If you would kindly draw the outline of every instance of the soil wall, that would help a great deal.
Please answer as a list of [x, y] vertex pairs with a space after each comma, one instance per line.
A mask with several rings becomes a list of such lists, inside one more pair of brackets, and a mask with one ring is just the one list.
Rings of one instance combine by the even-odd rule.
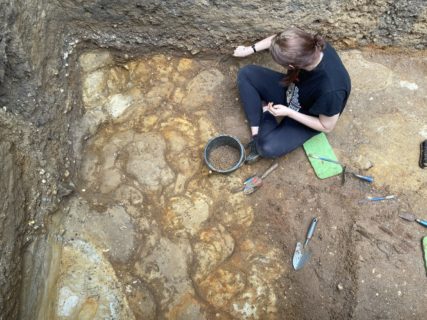
[[19, 298], [22, 277], [26, 279], [23, 285], [28, 288], [30, 283], [33, 290], [24, 290], [22, 313], [29, 315], [36, 304], [27, 304], [43, 285], [43, 274], [47, 273], [49, 263], [44, 263], [46, 248], [44, 236], [49, 223], [49, 214], [54, 212], [62, 199], [72, 192], [73, 186], [72, 180], [78, 161], [69, 137], [69, 130], [80, 118], [81, 103], [78, 70], [75, 63], [79, 53], [90, 47], [109, 47], [120, 54], [139, 55], [154, 51], [171, 51], [183, 55], [200, 55], [229, 54], [236, 45], [250, 43], [292, 25], [296, 25], [326, 35], [329, 41], [343, 48], [369, 46], [423, 49], [427, 48], [427, 3], [423, 0], [355, 0], [288, 1], [234, 0], [227, 1], [205, 0], [176, 0], [170, 1], [154, 0], [136, 1], [28, 0], [11, 0], [0, 3], [0, 140], [0, 201], [2, 208], [0, 215], [0, 319], [18, 318]]

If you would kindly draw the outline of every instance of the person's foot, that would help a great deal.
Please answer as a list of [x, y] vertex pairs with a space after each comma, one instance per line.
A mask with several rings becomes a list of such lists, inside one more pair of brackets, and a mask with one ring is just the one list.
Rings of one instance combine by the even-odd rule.
[[247, 164], [251, 164], [255, 162], [261, 157], [257, 150], [256, 145], [256, 141], [257, 140], [253, 139], [246, 145], [246, 148], [249, 149], [249, 153], [246, 157], [245, 162]]

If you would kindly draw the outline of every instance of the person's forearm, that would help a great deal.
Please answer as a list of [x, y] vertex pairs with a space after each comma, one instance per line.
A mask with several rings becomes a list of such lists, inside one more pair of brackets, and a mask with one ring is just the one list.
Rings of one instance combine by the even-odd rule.
[[274, 35], [271, 36], [260, 41], [255, 43], [254, 46], [256, 51], [260, 51], [264, 50], [269, 49], [271, 44], [271, 40], [276, 36]]
[[307, 115], [290, 109], [288, 112], [288, 117], [289, 117], [315, 130], [328, 133], [332, 131], [334, 127], [339, 115], [336, 115], [332, 117], [328, 117], [327, 121], [322, 122], [320, 118], [313, 116]]

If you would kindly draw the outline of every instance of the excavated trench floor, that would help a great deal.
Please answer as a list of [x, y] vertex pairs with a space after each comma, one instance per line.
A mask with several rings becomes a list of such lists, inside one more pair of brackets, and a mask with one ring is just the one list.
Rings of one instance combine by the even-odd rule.
[[[427, 311], [424, 269], [420, 241], [425, 232], [420, 226], [399, 220], [398, 212], [411, 211], [426, 219], [427, 173], [418, 167], [419, 143], [427, 138], [426, 111], [427, 61], [422, 55], [372, 51], [340, 52], [353, 80], [353, 93], [335, 131], [328, 136], [339, 159], [350, 167], [375, 177], [373, 185], [347, 177], [346, 183], [341, 186], [340, 177], [318, 180], [301, 148], [279, 159], [279, 168], [266, 179], [264, 186], [251, 196], [229, 192], [249, 176], [265, 170], [272, 162], [265, 159], [227, 175], [210, 174], [201, 159], [205, 143], [218, 133], [232, 134], [247, 143], [250, 135], [239, 102], [235, 81], [238, 68], [250, 62], [274, 67], [267, 54], [240, 61], [230, 58], [214, 60], [189, 59], [158, 54], [137, 59], [118, 59], [107, 51], [86, 52], [80, 56], [82, 98], [85, 110], [81, 123], [75, 129], [75, 145], [83, 139], [82, 157], [76, 193], [55, 217], [51, 232], [56, 254], [50, 276], [49, 312], [52, 319], [405, 319], [424, 319]], [[291, 261], [296, 242], [303, 240], [308, 224], [315, 215], [321, 220], [310, 246], [313, 253], [309, 262], [301, 271], [293, 271]], [[381, 196], [395, 194], [398, 199], [373, 203], [359, 201], [369, 196]]]

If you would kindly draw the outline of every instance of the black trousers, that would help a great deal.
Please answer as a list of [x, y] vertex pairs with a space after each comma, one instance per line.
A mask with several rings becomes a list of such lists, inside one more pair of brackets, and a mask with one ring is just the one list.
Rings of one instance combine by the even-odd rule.
[[280, 122], [272, 115], [268, 112], [263, 112], [262, 107], [262, 102], [286, 105], [285, 99], [286, 89], [280, 82], [284, 77], [284, 74], [256, 65], [247, 65], [239, 70], [237, 82], [243, 107], [250, 126], [257, 126], [259, 129], [257, 140], [257, 150], [263, 157], [272, 158], [281, 156], [288, 153], [302, 145], [306, 141], [315, 135], [319, 133], [319, 131], [314, 130], [290, 118], [286, 117]]

